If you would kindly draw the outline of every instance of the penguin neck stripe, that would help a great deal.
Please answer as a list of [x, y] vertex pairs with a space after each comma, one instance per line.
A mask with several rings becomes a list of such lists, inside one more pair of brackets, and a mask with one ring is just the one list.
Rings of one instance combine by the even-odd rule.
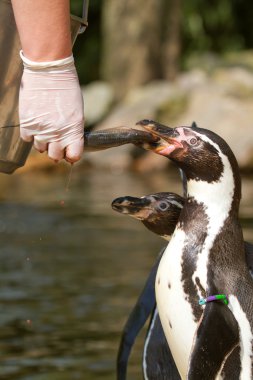
[[205, 305], [207, 303], [219, 300], [222, 300], [225, 305], [228, 305], [228, 300], [226, 295], [222, 294], [220, 294], [216, 295], [208, 296], [207, 298], [203, 298], [199, 300], [199, 305]]

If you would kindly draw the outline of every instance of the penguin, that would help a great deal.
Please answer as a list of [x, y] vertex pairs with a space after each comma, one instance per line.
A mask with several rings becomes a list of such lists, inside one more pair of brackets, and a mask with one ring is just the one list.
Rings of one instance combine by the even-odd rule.
[[[154, 286], [158, 266], [164, 249], [160, 253], [149, 275], [143, 290], [124, 327], [118, 352], [117, 363], [117, 380], [126, 380], [128, 359], [135, 339], [149, 317], [152, 314], [150, 321], [147, 335], [145, 340], [142, 365], [143, 371], [143, 376], [145, 380], [181, 380], [167, 343], [158, 314], [156, 306]], [[112, 203], [113, 210], [131, 216], [136, 219], [141, 221], [148, 229], [164, 238], [165, 240], [169, 240], [174, 230], [184, 203], [184, 198], [176, 194], [175, 193], [161, 193], [151, 194], [140, 198], [127, 196], [115, 199]]]
[[[160, 256], [151, 271], [143, 290], [127, 321], [122, 334], [117, 361], [117, 380], [126, 380], [127, 365], [129, 356], [136, 337], [150, 315], [151, 317], [144, 345], [143, 360], [143, 374], [145, 380], [151, 380], [168, 379], [172, 380], [180, 379], [180, 377], [171, 354], [163, 332], [155, 301], [154, 286], [155, 278], [160, 259]], [[174, 193], [161, 192], [140, 197], [142, 198], [127, 196], [116, 198], [112, 203], [113, 210], [141, 221], [148, 229], [168, 241], [174, 230], [184, 203], [184, 198]], [[245, 241], [245, 251], [247, 264], [250, 271], [253, 265], [253, 245]], [[184, 185], [184, 194], [187, 192]]]
[[[228, 144], [219, 136], [213, 132], [196, 126], [171, 128], [149, 120], [143, 120], [136, 124], [160, 139], [156, 142], [143, 144], [144, 148], [169, 158], [184, 172], [187, 180], [187, 197], [174, 233], [161, 259], [157, 273], [155, 286], [157, 305], [164, 332], [177, 367], [182, 379], [213, 379], [226, 376], [226, 362], [239, 374], [236, 378], [252, 379], [253, 305], [252, 300], [253, 282], [248, 270], [244, 255], [244, 244], [242, 231], [238, 218], [238, 214], [241, 195], [241, 181], [237, 161]], [[239, 357], [239, 366], [233, 368], [233, 363], [229, 358], [235, 351]]]

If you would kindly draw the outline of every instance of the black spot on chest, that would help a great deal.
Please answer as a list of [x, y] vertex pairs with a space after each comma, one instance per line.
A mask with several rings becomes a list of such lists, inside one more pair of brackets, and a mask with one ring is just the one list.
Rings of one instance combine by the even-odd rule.
[[196, 322], [201, 318], [202, 310], [198, 304], [198, 289], [200, 289], [203, 296], [205, 291], [200, 283], [194, 281], [193, 275], [196, 270], [198, 257], [201, 253], [207, 235], [208, 219], [205, 211], [205, 207], [203, 203], [197, 203], [193, 198], [189, 198], [180, 216], [181, 228], [185, 231], [186, 237], [182, 257], [182, 266], [181, 264], [182, 272], [181, 279], [183, 284], [183, 288], [186, 295], [187, 300], [191, 305]]

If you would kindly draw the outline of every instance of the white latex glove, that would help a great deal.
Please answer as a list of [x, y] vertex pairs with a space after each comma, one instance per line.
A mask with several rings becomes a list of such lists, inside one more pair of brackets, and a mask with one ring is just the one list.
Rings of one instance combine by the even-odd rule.
[[33, 62], [24, 57], [21, 51], [20, 54], [24, 64], [24, 70], [20, 88], [19, 103], [20, 132], [22, 140], [29, 141], [34, 141], [34, 147], [41, 152], [48, 151], [48, 156], [57, 162], [63, 158], [70, 162], [75, 162], [79, 160], [83, 152], [84, 128], [84, 120], [83, 101], [80, 87], [74, 63], [73, 56], [58, 61], [48, 62]]

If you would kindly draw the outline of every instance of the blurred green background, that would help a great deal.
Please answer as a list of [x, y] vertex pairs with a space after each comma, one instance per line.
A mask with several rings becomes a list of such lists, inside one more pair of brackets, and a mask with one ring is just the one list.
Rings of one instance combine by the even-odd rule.
[[[131, 42], [133, 29], [146, 22], [148, 10], [152, 16], [152, 26], [146, 29], [139, 41], [140, 46], [155, 34], [159, 45], [165, 49], [173, 43], [174, 55], [174, 60], [170, 62], [172, 72], [177, 72], [186, 67], [192, 55], [196, 55], [211, 52], [215, 54], [224, 54], [231, 51], [239, 51], [245, 49], [253, 49], [253, 30], [252, 25], [253, 3], [249, 0], [212, 0], [208, 1], [196, 0], [141, 0], [137, 1], [97, 0], [90, 0], [89, 11], [89, 26], [84, 35], [79, 38], [75, 46], [75, 55], [81, 83], [86, 84], [97, 79], [107, 79], [108, 73], [104, 71], [104, 63], [103, 58], [110, 59], [105, 49], [110, 39], [120, 34], [124, 35], [125, 41], [123, 45], [113, 46], [117, 49], [117, 53], [119, 57], [127, 44]], [[163, 59], [160, 51], [160, 58], [153, 67], [155, 78], [166, 78], [165, 72], [161, 69]], [[82, 0], [71, 0], [71, 10], [73, 14], [81, 15]], [[132, 51], [132, 55], [138, 55], [138, 51]], [[126, 26], [125, 19], [129, 20]]]

